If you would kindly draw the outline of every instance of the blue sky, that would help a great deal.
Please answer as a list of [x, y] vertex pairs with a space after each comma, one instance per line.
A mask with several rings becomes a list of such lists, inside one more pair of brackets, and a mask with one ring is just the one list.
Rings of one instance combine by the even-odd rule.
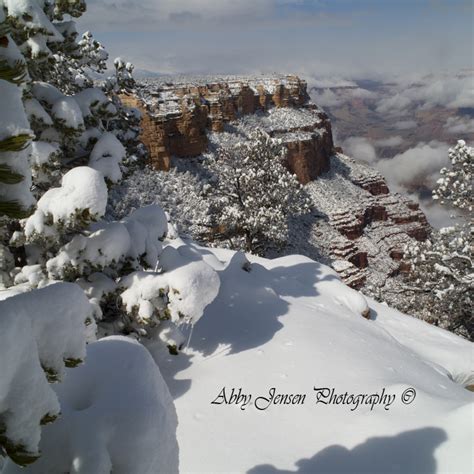
[[240, 73], [293, 72], [305, 75], [337, 75], [345, 77], [390, 77], [394, 75], [412, 75], [473, 68], [473, 3], [468, 0], [142, 0], [88, 0], [88, 11], [79, 22], [79, 30], [90, 29], [114, 57], [119, 55], [139, 68], [168, 73]]

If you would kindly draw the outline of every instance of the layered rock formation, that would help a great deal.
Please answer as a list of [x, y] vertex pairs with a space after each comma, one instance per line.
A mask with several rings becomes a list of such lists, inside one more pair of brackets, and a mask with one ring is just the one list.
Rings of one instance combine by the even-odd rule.
[[155, 81], [142, 84], [139, 93], [140, 99], [133, 97], [124, 98], [127, 103], [141, 109], [144, 115], [142, 140], [148, 146], [151, 164], [158, 170], [169, 169], [172, 157], [182, 158], [179, 166], [193, 166], [193, 157], [217, 152], [220, 147], [246, 140], [249, 134], [257, 128], [262, 129], [286, 146], [288, 166], [304, 186], [318, 212], [292, 220], [290, 227], [290, 242], [284, 253], [301, 253], [330, 264], [336, 269], [347, 284], [356, 288], [386, 286], [391, 277], [410, 270], [402, 261], [404, 246], [413, 239], [425, 240], [431, 229], [417, 204], [402, 196], [391, 193], [383, 177], [376, 171], [344, 155], [341, 149], [334, 147], [330, 122], [326, 114], [308, 100], [305, 82], [294, 76], [266, 78], [250, 78], [236, 77], [216, 79], [200, 78], [168, 81]]
[[329, 169], [329, 158], [333, 148], [331, 126], [326, 114], [309, 102], [306, 82], [295, 76], [284, 76], [268, 78], [248, 78], [236, 77], [212, 80], [208, 78], [196, 78], [192, 80], [168, 82], [154, 82], [142, 84], [137, 97], [121, 97], [125, 103], [141, 110], [143, 117], [141, 139], [148, 149], [151, 164], [155, 169], [168, 170], [172, 156], [186, 158], [199, 156], [208, 149], [207, 131], [224, 132], [227, 124], [243, 116], [267, 112], [275, 108], [302, 108], [312, 115], [312, 119], [300, 126], [292, 126], [286, 129], [269, 130], [270, 134], [281, 139], [288, 149], [288, 168], [296, 174], [302, 183], [307, 183]]
[[383, 177], [374, 170], [340, 153], [336, 153], [331, 158], [331, 169], [316, 180], [310, 183], [305, 188], [320, 213], [316, 217], [310, 216], [303, 218], [306, 222], [306, 232], [300, 231], [301, 224], [297, 220], [293, 225], [295, 234], [291, 246], [291, 251], [298, 251], [313, 257], [325, 260], [339, 272], [346, 283], [356, 288], [386, 286], [388, 278], [410, 270], [402, 260], [405, 245], [413, 239], [420, 241], [425, 240], [429, 234], [430, 227], [418, 204], [398, 194], [391, 194]]

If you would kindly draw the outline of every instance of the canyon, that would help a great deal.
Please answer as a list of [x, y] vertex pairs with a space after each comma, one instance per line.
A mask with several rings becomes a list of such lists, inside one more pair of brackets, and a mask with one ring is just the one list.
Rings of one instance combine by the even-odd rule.
[[412, 241], [424, 241], [430, 233], [430, 227], [418, 204], [399, 194], [391, 193], [383, 177], [377, 171], [344, 155], [343, 150], [334, 145], [330, 121], [326, 113], [310, 100], [305, 81], [295, 76], [249, 77], [181, 77], [144, 80], [138, 85], [136, 95], [121, 97], [125, 104], [140, 109], [142, 116], [142, 140], [149, 152], [149, 163], [155, 170], [168, 171], [176, 163], [184, 164], [198, 161], [207, 153], [215, 153], [219, 148], [244, 140], [256, 128], [263, 129], [287, 148], [287, 166], [303, 185], [314, 206], [313, 213], [293, 219], [290, 223], [290, 238], [286, 248], [275, 251], [275, 255], [299, 253], [331, 265], [348, 285], [372, 293], [378, 288], [390, 286], [393, 277], [410, 270], [403, 260], [404, 247]]

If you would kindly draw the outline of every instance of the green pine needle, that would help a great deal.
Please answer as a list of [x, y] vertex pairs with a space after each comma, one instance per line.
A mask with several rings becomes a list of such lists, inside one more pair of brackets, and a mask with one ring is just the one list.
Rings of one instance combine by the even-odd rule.
[[0, 201], [0, 216], [5, 215], [12, 218], [21, 219], [25, 218], [31, 215], [33, 209], [25, 209], [21, 204], [16, 201]]
[[4, 23], [0, 23], [0, 38], [10, 33], [10, 27], [8, 23], [6, 22], [2, 22]]
[[0, 164], [0, 182], [7, 184], [17, 184], [21, 182], [24, 178], [22, 175], [12, 170], [9, 166], [4, 164]]
[[18, 152], [26, 149], [29, 144], [29, 140], [33, 138], [30, 134], [19, 134], [21, 135], [12, 136], [0, 141], [0, 152]]
[[19, 85], [24, 82], [27, 76], [27, 72], [26, 67], [24, 62], [20, 60], [15, 61], [14, 65], [10, 65], [8, 61], [4, 59], [0, 59], [0, 79], [10, 82], [16, 85]]

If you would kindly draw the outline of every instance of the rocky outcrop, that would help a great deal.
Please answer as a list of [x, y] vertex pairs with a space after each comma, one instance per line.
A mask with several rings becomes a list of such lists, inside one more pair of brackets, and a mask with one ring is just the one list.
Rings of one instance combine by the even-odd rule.
[[[288, 150], [287, 157], [289, 170], [296, 175], [302, 184], [306, 184], [330, 169], [330, 157], [333, 151], [333, 145], [331, 127], [329, 121], [318, 124], [318, 133], [314, 133], [308, 132], [302, 136], [294, 133], [290, 133], [281, 138]], [[326, 114], [320, 113], [321, 117]]]
[[271, 135], [281, 139], [288, 150], [288, 168], [297, 176], [301, 183], [305, 184], [329, 169], [329, 160], [333, 147], [331, 125], [327, 116], [309, 101], [306, 82], [295, 76], [266, 78], [232, 78], [211, 81], [208, 77], [192, 82], [156, 82], [143, 84], [139, 90], [138, 97], [123, 97], [125, 103], [139, 109], [143, 115], [141, 139], [148, 149], [150, 162], [155, 169], [168, 170], [172, 156], [186, 158], [198, 156], [208, 149], [207, 131], [223, 132], [226, 124], [240, 117], [257, 113], [264, 113], [274, 108], [305, 108], [313, 117], [306, 123], [281, 129], [267, 130]]

